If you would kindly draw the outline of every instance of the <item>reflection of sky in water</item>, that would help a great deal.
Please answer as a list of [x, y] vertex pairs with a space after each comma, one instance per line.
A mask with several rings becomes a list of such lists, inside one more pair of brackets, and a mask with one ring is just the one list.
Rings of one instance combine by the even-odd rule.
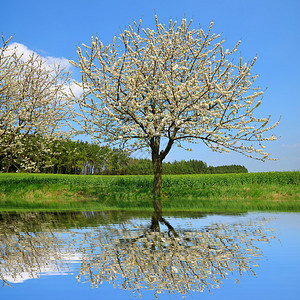
[[80, 253], [76, 254], [77, 253], [61, 253], [60, 257], [61, 261], [65, 263], [65, 265], [59, 265], [55, 264], [55, 257], [48, 257], [48, 264], [45, 266], [40, 266], [39, 268], [35, 268], [37, 272], [21, 272], [16, 276], [12, 276], [11, 274], [4, 272], [2, 273], [3, 279], [10, 283], [22, 283], [27, 280], [37, 278], [41, 276], [56, 276], [71, 275], [76, 267], [73, 265], [81, 262], [82, 256]]
[[[298, 282], [300, 263], [299, 255], [300, 251], [300, 214], [294, 213], [277, 213], [273, 214], [263, 213], [250, 213], [246, 215], [233, 216], [229, 215], [213, 215], [202, 218], [184, 218], [170, 217], [166, 218], [174, 228], [180, 228], [184, 230], [201, 229], [209, 227], [217, 223], [233, 224], [256, 220], [265, 217], [272, 220], [264, 226], [268, 228], [274, 228], [276, 237], [269, 243], [259, 243], [259, 247], [265, 256], [258, 261], [259, 267], [254, 268], [257, 276], [244, 275], [239, 278], [239, 285], [232, 279], [225, 279], [218, 289], [213, 289], [211, 295], [205, 289], [203, 293], [193, 293], [185, 298], [202, 299], [298, 299], [300, 288]], [[84, 298], [91, 299], [134, 299], [132, 292], [119, 289], [114, 289], [112, 285], [105, 282], [98, 288], [92, 290], [90, 281], [83, 283], [78, 283], [75, 277], [79, 271], [82, 254], [72, 251], [68, 254], [65, 250], [59, 254], [64, 263], [71, 262], [67, 267], [63, 266], [58, 270], [56, 265], [49, 256], [49, 265], [40, 269], [39, 277], [24, 273], [12, 283], [13, 288], [5, 286], [0, 291], [0, 299], [80, 299]], [[174, 295], [160, 294], [158, 299], [180, 299], [181, 295]], [[142, 291], [143, 299], [154, 299], [154, 291]], [[149, 219], [137, 219], [137, 224], [149, 225]], [[14, 281], [8, 273], [3, 276], [10, 282]], [[84, 229], [83, 232], [89, 232], [89, 229]], [[77, 228], [72, 232], [79, 232]], [[59, 274], [68, 276], [54, 276]], [[94, 231], [99, 230], [94, 227]], [[30, 277], [34, 279], [27, 280]]]

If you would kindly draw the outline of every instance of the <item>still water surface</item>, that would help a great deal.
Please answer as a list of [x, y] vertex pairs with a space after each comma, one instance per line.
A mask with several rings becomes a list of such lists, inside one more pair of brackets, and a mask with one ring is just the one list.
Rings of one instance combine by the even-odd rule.
[[40, 214], [34, 213], [14, 215], [0, 214], [0, 282], [2, 286], [0, 290], [0, 299], [134, 299], [135, 296], [144, 299], [200, 299], [300, 299], [300, 286], [299, 282], [300, 268], [300, 213], [254, 213], [235, 215], [222, 215], [184, 214], [179, 216], [131, 215], [119, 212], [115, 213], [102, 213]]

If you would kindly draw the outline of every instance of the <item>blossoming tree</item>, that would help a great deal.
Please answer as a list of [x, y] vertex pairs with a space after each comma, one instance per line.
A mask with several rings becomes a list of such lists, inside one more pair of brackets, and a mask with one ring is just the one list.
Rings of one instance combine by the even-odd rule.
[[51, 66], [47, 64], [37, 55], [33, 54], [26, 58], [23, 55], [18, 53], [17, 49], [9, 46], [9, 42], [11, 38], [6, 41], [2, 35], [2, 47], [0, 47], [0, 163], [0, 171], [8, 171], [13, 164], [16, 169], [31, 171], [38, 171], [38, 167], [32, 158], [34, 156], [47, 156], [49, 151], [49, 142], [61, 134], [59, 129], [65, 122], [68, 111], [67, 99], [64, 91], [69, 81], [69, 74], [59, 66]]
[[83, 45], [77, 51], [80, 60], [70, 62], [81, 70], [82, 82], [77, 84], [83, 88], [82, 97], [76, 100], [81, 112], [73, 111], [84, 132], [91, 135], [103, 143], [110, 144], [129, 145], [133, 150], [146, 148], [151, 152], [154, 172], [154, 196], [160, 195], [162, 190], [162, 162], [174, 144], [182, 147], [184, 142], [203, 142], [214, 151], [223, 152], [232, 150], [262, 161], [268, 159], [269, 154], [265, 152], [262, 142], [277, 139], [273, 135], [265, 137], [264, 133], [275, 127], [278, 123], [268, 127], [270, 116], [266, 118], [256, 118], [254, 112], [261, 103], [262, 90], [252, 86], [258, 76], [249, 73], [257, 58], [245, 64], [241, 57], [236, 64], [230, 58], [237, 49], [240, 42], [231, 50], [224, 50], [219, 35], [212, 34], [212, 22], [206, 34], [201, 28], [191, 29], [192, 21], [188, 22], [183, 18], [180, 25], [170, 20], [168, 25], [161, 24], [155, 16], [156, 25], [154, 30], [142, 27], [140, 22], [128, 27], [107, 47], [96, 37], [92, 37], [91, 46]]

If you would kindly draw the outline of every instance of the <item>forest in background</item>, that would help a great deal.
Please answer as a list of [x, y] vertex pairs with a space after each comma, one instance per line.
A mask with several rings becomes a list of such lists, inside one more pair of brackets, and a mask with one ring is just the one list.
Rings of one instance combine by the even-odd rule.
[[[102, 147], [96, 144], [85, 141], [75, 141], [68, 139], [58, 139], [50, 142], [44, 151], [34, 149], [42, 145], [37, 141], [43, 137], [34, 136], [27, 141], [26, 153], [13, 151], [10, 153], [0, 154], [0, 169], [3, 173], [26, 172], [34, 173], [39, 172], [43, 173], [60, 174], [103, 175], [149, 175], [153, 174], [153, 167], [151, 159], [140, 159], [132, 158], [127, 152], [112, 148]], [[163, 163], [163, 174], [211, 174], [234, 173], [247, 173], [248, 171], [244, 166], [236, 165], [214, 166], [208, 166], [205, 162], [198, 160], [191, 160], [187, 161], [181, 160], [182, 161], [166, 162]], [[35, 167], [30, 170], [23, 168], [27, 165], [25, 160], [32, 161]]]

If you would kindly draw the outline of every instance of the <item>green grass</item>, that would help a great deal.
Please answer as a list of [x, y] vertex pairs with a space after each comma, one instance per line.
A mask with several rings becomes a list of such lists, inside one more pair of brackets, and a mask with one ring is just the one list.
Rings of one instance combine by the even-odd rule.
[[[91, 176], [69, 175], [37, 174], [0, 174], [0, 211], [37, 210], [41, 211], [70, 210], [152, 210], [152, 198], [151, 194], [153, 177], [144, 175], [138, 176]], [[213, 212], [238, 212], [263, 210], [264, 211], [300, 211], [300, 197], [299, 178], [300, 172], [271, 172], [263, 173], [224, 174], [208, 175], [163, 175], [163, 193], [162, 198], [164, 211], [190, 211]]]

